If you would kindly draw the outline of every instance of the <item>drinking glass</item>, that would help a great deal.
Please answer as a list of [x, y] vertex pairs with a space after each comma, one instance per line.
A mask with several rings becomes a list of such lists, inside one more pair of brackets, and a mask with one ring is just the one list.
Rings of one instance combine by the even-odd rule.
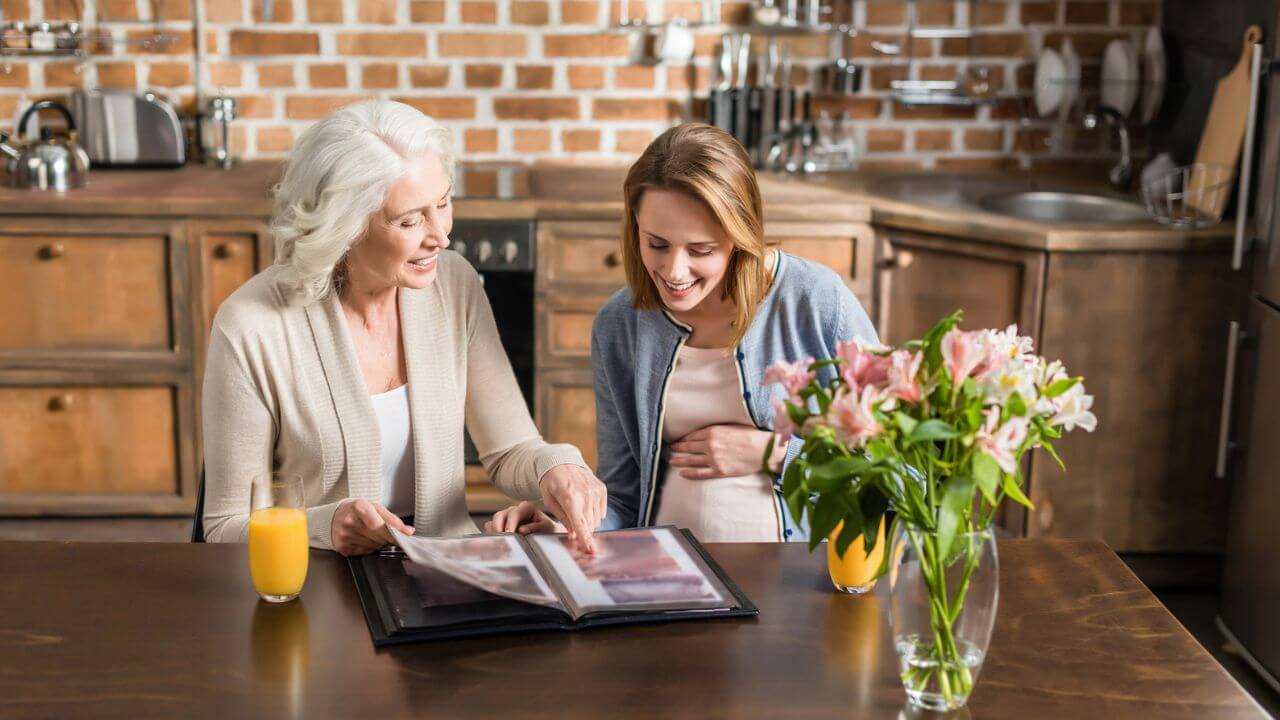
[[308, 533], [301, 477], [274, 473], [268, 473], [253, 477], [248, 538], [249, 565], [255, 588], [262, 599], [274, 603], [288, 602], [298, 596], [306, 579], [309, 551]]

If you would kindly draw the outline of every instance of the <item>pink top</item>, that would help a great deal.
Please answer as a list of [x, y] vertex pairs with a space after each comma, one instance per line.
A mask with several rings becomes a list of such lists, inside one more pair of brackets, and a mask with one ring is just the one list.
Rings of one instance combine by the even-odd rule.
[[[680, 468], [668, 466], [658, 502], [655, 524], [671, 524], [692, 530], [699, 540], [707, 542], [769, 542], [781, 540], [772, 479], [762, 471], [744, 476], [693, 481], [684, 477]], [[745, 406], [737, 367], [733, 356], [722, 348], [707, 349], [684, 346], [679, 351], [675, 368], [669, 380], [663, 429], [664, 460], [670, 457], [669, 445], [696, 430], [714, 425], [738, 425], [754, 428]]]

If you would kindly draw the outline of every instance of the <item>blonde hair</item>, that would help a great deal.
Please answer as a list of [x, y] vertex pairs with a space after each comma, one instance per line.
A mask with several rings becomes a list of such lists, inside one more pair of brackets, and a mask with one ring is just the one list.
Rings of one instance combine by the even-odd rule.
[[757, 179], [746, 151], [731, 135], [721, 129], [703, 123], [690, 123], [671, 128], [654, 140], [631, 167], [624, 182], [624, 206], [622, 259], [635, 310], [663, 309], [663, 305], [657, 290], [641, 259], [636, 214], [644, 193], [651, 188], [678, 191], [703, 203], [713, 215], [733, 245], [722, 289], [722, 299], [733, 299], [736, 309], [732, 347], [740, 344], [762, 299], [768, 291], [770, 279], [765, 266], [765, 244], [763, 230], [763, 207]]
[[384, 205], [388, 189], [404, 174], [407, 161], [426, 151], [438, 155], [451, 182], [454, 177], [454, 155], [449, 131], [410, 105], [389, 101], [365, 101], [343, 107], [305, 130], [294, 144], [281, 182], [274, 189], [274, 208], [270, 226], [276, 248], [276, 264], [286, 267], [285, 283], [295, 303], [308, 304], [326, 296], [334, 287], [336, 270], [353, 244], [365, 236], [370, 216]]

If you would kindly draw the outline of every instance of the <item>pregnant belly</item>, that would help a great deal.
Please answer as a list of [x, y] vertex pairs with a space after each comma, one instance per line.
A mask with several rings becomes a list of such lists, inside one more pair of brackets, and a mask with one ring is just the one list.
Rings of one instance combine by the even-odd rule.
[[745, 476], [707, 480], [689, 480], [674, 467], [666, 475], [655, 525], [669, 524], [690, 529], [699, 540], [706, 542], [773, 542], [779, 540], [777, 508], [770, 478], [762, 473]]

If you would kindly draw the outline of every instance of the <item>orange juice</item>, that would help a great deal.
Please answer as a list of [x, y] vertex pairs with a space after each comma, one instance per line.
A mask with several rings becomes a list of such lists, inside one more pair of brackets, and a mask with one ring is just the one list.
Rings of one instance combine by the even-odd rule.
[[864, 552], [864, 538], [860, 534], [848, 547], [843, 558], [838, 555], [836, 541], [843, 526], [842, 521], [829, 536], [827, 550], [829, 572], [833, 583], [839, 591], [858, 594], [868, 591], [874, 585], [873, 578], [883, 559], [885, 539], [885, 528], [883, 517], [878, 529], [876, 547], [868, 554]]
[[251, 574], [256, 590], [267, 600], [279, 602], [291, 599], [301, 591], [307, 573], [309, 549], [306, 514], [301, 508], [273, 507], [252, 511], [249, 522], [249, 557]]

